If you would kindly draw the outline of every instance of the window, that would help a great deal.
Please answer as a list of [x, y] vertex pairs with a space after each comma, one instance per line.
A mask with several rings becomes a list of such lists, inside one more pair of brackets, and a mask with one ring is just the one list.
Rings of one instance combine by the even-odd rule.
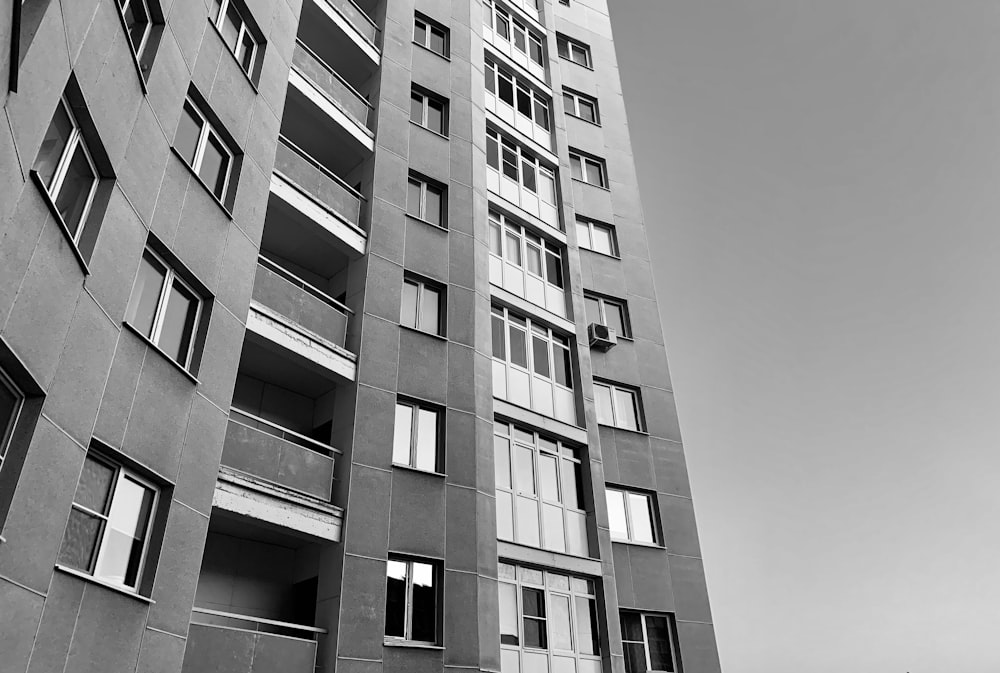
[[[499, 562], [498, 566], [501, 658], [501, 670], [546, 671], [600, 671], [600, 651], [595, 580]], [[519, 658], [524, 666], [518, 666]]]
[[404, 465], [431, 472], [439, 471], [440, 462], [441, 412], [410, 402], [399, 401], [396, 403], [393, 448], [393, 463]]
[[184, 368], [190, 371], [195, 349], [195, 343], [202, 312], [202, 301], [197, 292], [187, 283], [158, 255], [147, 248], [143, 255], [126, 314], [126, 322], [155, 345], [165, 354]]
[[158, 489], [149, 482], [131, 471], [91, 451], [86, 456], [58, 559], [59, 564], [85, 573], [101, 580], [135, 591], [139, 589], [149, 546], [152, 521], [158, 498]]
[[447, 116], [448, 106], [447, 101], [435, 95], [428, 93], [422, 89], [414, 88], [411, 93], [411, 121], [430, 130], [442, 135], [448, 135], [448, 120]]
[[559, 0], [559, 4], [561, 4], [568, 7], [569, 5], [570, 7], [570, 0]]
[[0, 470], [3, 470], [4, 463], [14, 430], [19, 417], [24, 400], [24, 395], [19, 389], [7, 376], [4, 371], [0, 368]]
[[624, 302], [609, 299], [590, 293], [585, 293], [584, 297], [588, 323], [596, 323], [605, 325], [614, 330], [617, 336], [631, 339], [631, 333], [628, 318], [627, 308]]
[[536, 74], [544, 78], [543, 38], [534, 32], [503, 8], [499, 6], [492, 0], [484, 0], [484, 25], [492, 30], [487, 33], [487, 37], [493, 44], [492, 35], [502, 39], [511, 48], [522, 56], [535, 67]]
[[414, 42], [446, 58], [449, 56], [449, 30], [441, 25], [420, 14], [416, 14], [414, 22]]
[[244, 18], [250, 14], [244, 8], [237, 8], [235, 0], [213, 0], [214, 8], [214, 24], [222, 36], [224, 41], [230, 50], [235, 56], [242, 69], [255, 81], [259, 70], [258, 64], [261, 60], [262, 45], [263, 41], [259, 36], [259, 31], [249, 25]]
[[485, 62], [485, 82], [486, 90], [519, 114], [546, 132], [550, 131], [550, 116], [548, 99], [539, 91], [519, 79], [511, 73], [487, 58]]
[[576, 150], [571, 149], [569, 153], [571, 172], [573, 179], [579, 180], [598, 187], [607, 188], [608, 184], [605, 161], [601, 159], [583, 154]]
[[234, 164], [234, 156], [222, 137], [195, 103], [189, 98], [185, 101], [175, 137], [174, 147], [211, 192], [223, 203], [229, 203], [228, 191]]
[[116, 0], [125, 23], [131, 46], [137, 58], [142, 54], [152, 30], [153, 20], [148, 0]]
[[582, 479], [582, 462], [579, 450], [525, 429], [498, 421], [494, 427], [494, 449], [496, 474], [497, 538], [578, 556], [589, 556]]
[[577, 217], [576, 222], [578, 242], [580, 247], [611, 256], [618, 257], [618, 249], [614, 227], [610, 225], [583, 218]]
[[438, 611], [439, 575], [436, 565], [431, 563], [389, 557], [387, 564], [387, 579], [385, 629], [386, 639], [392, 639], [436, 644], [439, 619]]
[[597, 99], [568, 89], [563, 89], [563, 96], [566, 113], [592, 123], [600, 125]]
[[564, 270], [560, 246], [545, 239], [491, 208], [489, 212], [490, 250], [490, 282], [564, 317], [566, 313]]
[[638, 391], [606, 383], [599, 383], [595, 381], [594, 385], [597, 419], [599, 424], [637, 431], [644, 431]]
[[[546, 215], [541, 219], [552, 222], [549, 212], [558, 223], [558, 216], [556, 210], [555, 172], [518, 144], [501, 135], [498, 131], [487, 129], [487, 166], [495, 171], [487, 185], [503, 197], [535, 215]], [[543, 214], [541, 203], [548, 206]]]
[[443, 312], [442, 290], [425, 282], [407, 277], [404, 281], [401, 304], [401, 324], [407, 327], [443, 336]]
[[621, 490], [608, 487], [606, 493], [611, 538], [615, 540], [653, 544], [657, 544], [659, 541], [653, 497], [647, 494]]
[[573, 62], [588, 68], [592, 67], [590, 47], [582, 42], [579, 42], [561, 34], [557, 34], [557, 50], [558, 54], [561, 58], [573, 61]]
[[[98, 189], [100, 178], [92, 153], [75, 113], [76, 109], [65, 95], [60, 100], [43, 139], [33, 169], [37, 178], [49, 197], [67, 233], [77, 248], [83, 247], [83, 237]], [[94, 231], [86, 238], [97, 239]], [[90, 227], [99, 228], [99, 223], [95, 221]]]
[[624, 652], [626, 673], [645, 673], [649, 671], [656, 672], [673, 673], [678, 670], [678, 652], [673, 615], [663, 614], [643, 614], [635, 612], [622, 611], [620, 615], [622, 640]]
[[546, 326], [518, 315], [505, 308], [494, 306], [492, 310], [492, 339], [494, 396], [568, 423], [576, 423], [575, 398], [573, 394], [573, 371], [569, 338], [555, 333]]
[[433, 183], [415, 173], [411, 173], [408, 181], [407, 204], [407, 214], [411, 216], [441, 227], [446, 227], [446, 196], [444, 187]]

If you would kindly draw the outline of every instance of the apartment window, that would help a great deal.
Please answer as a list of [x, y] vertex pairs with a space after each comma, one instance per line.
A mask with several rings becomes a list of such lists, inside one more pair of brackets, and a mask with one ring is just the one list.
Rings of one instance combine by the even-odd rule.
[[15, 426], [19, 417], [24, 400], [24, 395], [19, 389], [8, 377], [2, 369], [0, 369], [0, 470], [2, 470]]
[[599, 424], [637, 431], [643, 431], [644, 427], [638, 391], [607, 383], [594, 382], [597, 419]]
[[576, 222], [578, 242], [580, 247], [611, 256], [618, 256], [618, 248], [614, 226], [583, 218], [577, 217]]
[[620, 615], [622, 640], [624, 652], [626, 673], [643, 673], [652, 672], [673, 673], [679, 670], [677, 643], [673, 615], [663, 614], [645, 614], [636, 612], [622, 611]]
[[126, 322], [155, 345], [165, 354], [184, 368], [190, 370], [195, 350], [195, 344], [204, 303], [198, 293], [176, 273], [174, 269], [160, 256], [147, 248], [143, 254], [139, 269], [126, 314]]
[[569, 423], [576, 423], [572, 361], [569, 338], [556, 333], [546, 326], [505, 309], [494, 305], [492, 309], [492, 340], [494, 396]]
[[407, 213], [411, 216], [441, 227], [446, 227], [446, 195], [444, 187], [430, 181], [416, 174], [411, 173], [408, 181], [407, 204]]
[[444, 314], [442, 296], [443, 292], [440, 287], [409, 277], [404, 279], [401, 305], [401, 324], [407, 327], [443, 336], [443, 318]]
[[560, 246], [534, 233], [511, 218], [491, 209], [489, 213], [490, 271], [490, 282], [505, 289], [561, 316], [565, 315], [566, 302], [563, 260]]
[[498, 173], [498, 177], [511, 181], [518, 189], [518, 194], [499, 186], [501, 195], [530, 211], [537, 208], [538, 200], [553, 206], [556, 202], [555, 183], [555, 172], [519, 145], [503, 136], [498, 131], [487, 129], [487, 165]]
[[557, 51], [559, 56], [564, 59], [570, 60], [585, 67], [592, 68], [591, 50], [589, 46], [560, 34], [557, 34]]
[[258, 30], [250, 25], [246, 19], [250, 13], [243, 7], [237, 7], [235, 0], [213, 0], [214, 8], [214, 24], [218, 29], [226, 45], [235, 56], [242, 69], [255, 81], [259, 69], [258, 64], [261, 60], [263, 41]]
[[564, 89], [563, 92], [564, 103], [567, 114], [571, 115], [595, 124], [600, 125], [597, 99], [575, 91]]
[[588, 323], [596, 323], [605, 325], [614, 330], [617, 336], [627, 338], [632, 338], [629, 324], [627, 308], [624, 302], [610, 299], [591, 293], [585, 293], [584, 298]]
[[543, 38], [537, 34], [503, 8], [499, 6], [492, 0], [484, 0], [484, 24], [491, 29], [493, 34], [505, 41], [514, 49], [536, 66], [543, 69], [545, 64], [543, 54]]
[[123, 17], [133, 52], [138, 56], [141, 55], [152, 30], [153, 18], [148, 0], [116, 0]]
[[606, 493], [610, 530], [612, 539], [623, 541], [655, 544], [659, 542], [653, 497], [647, 494], [622, 490], [608, 487]]
[[389, 557], [387, 564], [387, 581], [385, 627], [385, 637], [389, 639], [435, 644], [438, 640], [439, 573], [436, 564], [407, 559]]
[[60, 565], [82, 572], [104, 581], [135, 591], [139, 589], [148, 554], [153, 515], [156, 510], [159, 491], [152, 483], [118, 464], [92, 451], [87, 454], [72, 506], [58, 560]]
[[592, 156], [586, 155], [576, 150], [570, 150], [569, 154], [571, 170], [571, 174], [574, 179], [579, 180], [598, 187], [607, 188], [608, 184], [606, 166], [604, 160]]
[[486, 90], [519, 114], [546, 132], [550, 131], [550, 116], [548, 99], [540, 92], [536, 90], [502, 67], [487, 58], [485, 64], [485, 82]]
[[448, 102], [442, 98], [415, 87], [411, 92], [411, 121], [441, 135], [448, 135]]
[[591, 579], [518, 566], [502, 562], [498, 565], [501, 659], [501, 670], [546, 671], [596, 671], [600, 669], [600, 652], [595, 581]]
[[399, 400], [396, 404], [393, 447], [393, 463], [405, 465], [429, 472], [439, 471], [440, 464], [441, 430], [441, 412], [418, 404]]
[[222, 136], [192, 99], [188, 98], [184, 103], [174, 142], [174, 147], [211, 192], [223, 203], [228, 202], [228, 192], [234, 166], [234, 155]]
[[584, 557], [589, 555], [582, 481], [582, 463], [580, 452], [575, 448], [525, 429], [498, 421], [494, 427], [494, 450], [496, 474], [497, 534], [499, 539]]
[[437, 23], [422, 15], [416, 14], [414, 22], [414, 42], [446, 58], [449, 56], [449, 29]]

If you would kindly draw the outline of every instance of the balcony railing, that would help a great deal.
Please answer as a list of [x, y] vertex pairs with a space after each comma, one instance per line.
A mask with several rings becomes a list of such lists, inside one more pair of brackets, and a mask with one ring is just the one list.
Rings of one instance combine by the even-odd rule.
[[357, 122], [364, 128], [368, 129], [371, 107], [370, 103], [306, 45], [301, 41], [297, 40], [293, 56], [293, 66], [322, 92], [328, 100]]
[[362, 202], [364, 197], [303, 150], [283, 136], [280, 136], [275, 155], [274, 170], [296, 186], [300, 190], [322, 206], [354, 226], [359, 226]]
[[377, 36], [379, 29], [373, 20], [359, 7], [351, 0], [319, 0], [324, 1], [336, 10], [348, 20], [361, 35], [375, 46], [377, 46]]
[[202, 673], [209, 670], [215, 673], [269, 673], [278, 669], [284, 673], [314, 673], [316, 659], [317, 635], [327, 631], [318, 628], [200, 608], [193, 608], [183, 664], [182, 673]]
[[231, 408], [221, 464], [289, 489], [329, 502], [332, 492], [335, 458], [340, 452], [332, 447], [244, 411]]
[[254, 300], [270, 308], [339, 347], [345, 347], [348, 319], [351, 310], [328, 295], [266, 257], [259, 257], [252, 295]]

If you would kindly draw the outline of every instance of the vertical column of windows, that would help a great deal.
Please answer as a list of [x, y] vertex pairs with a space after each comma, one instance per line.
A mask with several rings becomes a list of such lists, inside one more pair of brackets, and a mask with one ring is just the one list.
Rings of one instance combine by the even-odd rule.
[[490, 240], [490, 279], [492, 283], [528, 300], [562, 317], [567, 315], [563, 260], [561, 248], [494, 210], [489, 211]]

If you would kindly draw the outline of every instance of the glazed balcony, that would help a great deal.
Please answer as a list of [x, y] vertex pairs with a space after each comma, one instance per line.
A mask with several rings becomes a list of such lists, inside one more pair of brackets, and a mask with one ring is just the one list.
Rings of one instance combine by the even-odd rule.
[[314, 673], [316, 663], [317, 635], [325, 633], [323, 629], [213, 610], [193, 608], [182, 669], [182, 673], [269, 673], [280, 670], [284, 673]]

